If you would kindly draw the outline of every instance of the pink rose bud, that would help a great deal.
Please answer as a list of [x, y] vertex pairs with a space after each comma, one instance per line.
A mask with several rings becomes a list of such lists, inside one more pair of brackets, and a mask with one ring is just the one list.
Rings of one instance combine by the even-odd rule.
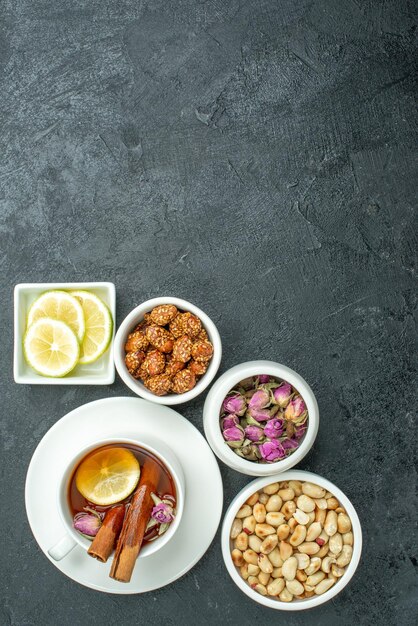
[[174, 519], [174, 513], [173, 508], [169, 505], [163, 502], [162, 502], [153, 507], [151, 514], [151, 517], [161, 524], [166, 524], [171, 523]]
[[279, 437], [282, 433], [284, 428], [284, 424], [283, 420], [279, 419], [270, 419], [266, 424], [264, 428], [264, 432], [265, 436], [271, 439]]
[[244, 414], [247, 408], [246, 402], [242, 395], [238, 394], [226, 397], [223, 402], [223, 411], [229, 413], [235, 414], [240, 416]]
[[266, 407], [270, 404], [270, 396], [267, 391], [263, 389], [258, 389], [252, 396], [249, 401], [248, 405], [249, 409], [262, 409]]
[[305, 412], [306, 408], [305, 402], [303, 400], [300, 396], [296, 396], [290, 401], [285, 410], [284, 414], [285, 418], [291, 421], [295, 421]]
[[289, 401], [290, 397], [292, 393], [292, 388], [290, 384], [285, 382], [281, 385], [273, 390], [274, 403], [279, 405], [282, 408], [286, 407]]
[[295, 437], [298, 441], [304, 435], [307, 429], [306, 424], [306, 423], [297, 427], [295, 431]]
[[233, 427], [229, 428], [228, 428], [223, 431], [223, 436], [226, 441], [233, 442], [240, 442], [244, 440], [244, 434], [242, 429], [236, 426]]
[[298, 448], [299, 444], [295, 439], [284, 439], [282, 442], [283, 448], [286, 450], [290, 450]]
[[259, 375], [258, 378], [259, 384], [264, 384], [269, 383], [270, 379], [270, 376], [268, 375]]
[[237, 416], [235, 415], [230, 414], [225, 417], [222, 421], [222, 429], [225, 430], [239, 425], [239, 420]]
[[264, 432], [262, 428], [261, 427], [253, 426], [247, 426], [245, 429], [245, 437], [250, 440], [256, 442], [261, 440], [259, 439], [262, 439]]
[[102, 524], [102, 518], [100, 514], [93, 510], [88, 508], [88, 510], [77, 513], [74, 517], [73, 521], [73, 525], [76, 530], [81, 534], [91, 538], [96, 536]]
[[282, 459], [285, 455], [285, 451], [280, 441], [276, 440], [272, 440], [264, 443], [259, 446], [259, 451], [263, 459], [269, 462], [273, 462]]
[[258, 422], [266, 421], [270, 419], [270, 414], [268, 410], [264, 409], [253, 408], [248, 411], [247, 415], [249, 415], [251, 419], [252, 418]]

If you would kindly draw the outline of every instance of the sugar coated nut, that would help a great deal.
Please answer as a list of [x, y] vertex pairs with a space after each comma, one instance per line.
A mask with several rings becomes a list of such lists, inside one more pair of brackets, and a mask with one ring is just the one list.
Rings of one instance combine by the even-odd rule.
[[207, 370], [209, 362], [200, 362], [196, 361], [192, 358], [188, 364], [188, 368], [193, 372], [195, 376], [202, 376]]
[[125, 346], [125, 352], [131, 352], [140, 350], [145, 351], [149, 344], [149, 342], [145, 335], [140, 331], [135, 331], [129, 334]]
[[172, 383], [170, 379], [167, 375], [163, 374], [158, 375], [147, 378], [144, 382], [145, 387], [149, 389], [152, 393], [158, 396], [163, 396], [170, 392], [172, 388]]
[[184, 369], [176, 373], [172, 380], [172, 389], [174, 393], [180, 394], [184, 393], [193, 389], [196, 383], [196, 378], [192, 371], [188, 369]]
[[174, 343], [172, 335], [164, 328], [160, 326], [155, 325], [151, 325], [146, 328], [146, 336], [148, 340], [154, 347], [162, 352], [167, 353], [172, 351]]
[[197, 340], [192, 347], [192, 356], [195, 361], [200, 362], [207, 362], [212, 358], [213, 354], [213, 346], [210, 341], [206, 340]]
[[183, 329], [184, 333], [193, 339], [197, 338], [202, 329], [202, 325], [201, 321], [198, 317], [193, 314], [189, 312], [184, 312], [186, 313], [181, 314], [181, 322]]
[[186, 362], [190, 360], [192, 352], [192, 348], [193, 344], [191, 339], [186, 335], [184, 335], [174, 341], [172, 352], [173, 359], [176, 361]]
[[297, 498], [297, 507], [306, 513], [313, 512], [315, 508], [315, 503], [313, 499], [308, 496], [304, 494], [303, 494]]
[[168, 376], [172, 377], [180, 371], [185, 368], [185, 363], [179, 361], [175, 361], [171, 358], [169, 361], [166, 357], [166, 366], [164, 372]]
[[139, 351], [128, 352], [125, 357], [125, 363], [129, 373], [136, 377], [137, 372], [141, 366], [146, 356], [144, 351], [138, 350]]
[[286, 580], [292, 580], [295, 578], [297, 569], [297, 559], [293, 556], [291, 556], [285, 560], [282, 566], [282, 570], [283, 576]]
[[169, 326], [169, 330], [174, 337], [178, 338], [184, 334], [183, 325], [182, 314], [178, 314], [170, 323]]
[[178, 311], [175, 305], [169, 304], [164, 304], [156, 307], [149, 313], [150, 317], [153, 323], [162, 326], [164, 326], [170, 323], [177, 315]]
[[165, 357], [163, 353], [155, 349], [148, 351], [142, 365], [144, 370], [148, 376], [154, 376], [163, 372], [165, 368]]

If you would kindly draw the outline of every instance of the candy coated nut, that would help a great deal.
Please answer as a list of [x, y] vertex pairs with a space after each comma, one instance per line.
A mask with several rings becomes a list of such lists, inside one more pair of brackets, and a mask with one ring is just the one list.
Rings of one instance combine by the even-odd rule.
[[138, 370], [142, 364], [146, 356], [144, 351], [138, 350], [133, 352], [128, 352], [125, 357], [125, 363], [129, 373], [134, 376], [136, 376]]
[[172, 389], [174, 393], [181, 394], [191, 390], [196, 384], [196, 379], [194, 375], [189, 369], [184, 369], [175, 374], [172, 380]]
[[207, 362], [212, 358], [213, 354], [213, 346], [210, 341], [204, 340], [197, 340], [193, 345], [191, 352], [192, 356], [195, 361], [202, 362]]
[[150, 313], [150, 317], [153, 323], [162, 326], [164, 326], [168, 324], [177, 316], [178, 312], [177, 307], [171, 304], [156, 306]]
[[149, 342], [145, 335], [140, 331], [136, 331], [129, 334], [125, 346], [125, 352], [132, 352], [140, 350], [146, 350], [149, 344]]
[[201, 362], [195, 361], [193, 358], [189, 363], [188, 368], [197, 376], [202, 376], [207, 370], [208, 366], [208, 362]]
[[202, 329], [202, 325], [201, 321], [198, 317], [193, 314], [189, 312], [186, 312], [181, 315], [181, 321], [183, 328], [183, 332], [188, 335], [192, 338], [197, 338], [197, 337]]
[[149, 389], [153, 393], [158, 396], [163, 396], [170, 392], [172, 388], [172, 384], [170, 378], [164, 374], [161, 374], [147, 378], [144, 382], [145, 387]]
[[174, 337], [178, 338], [184, 334], [182, 318], [182, 314], [179, 314], [170, 322], [169, 326], [169, 330]]
[[146, 328], [146, 336], [148, 340], [154, 347], [162, 352], [167, 353], [172, 351], [174, 343], [172, 334], [163, 328], [163, 327], [155, 325], [151, 325]]
[[187, 335], [183, 335], [178, 339], [174, 342], [173, 349], [173, 359], [176, 361], [186, 362], [190, 360], [191, 356], [192, 348], [193, 344], [191, 340]]
[[203, 328], [202, 328], [197, 337], [199, 339], [203, 340], [207, 340], [209, 339], [207, 331]]
[[172, 358], [169, 362], [168, 360], [164, 371], [167, 375], [171, 377], [178, 373], [180, 371], [185, 368], [185, 363], [180, 361], [174, 361]]
[[147, 376], [154, 376], [163, 372], [165, 368], [165, 357], [163, 353], [158, 350], [150, 350], [147, 354], [142, 366], [144, 371], [147, 373]]

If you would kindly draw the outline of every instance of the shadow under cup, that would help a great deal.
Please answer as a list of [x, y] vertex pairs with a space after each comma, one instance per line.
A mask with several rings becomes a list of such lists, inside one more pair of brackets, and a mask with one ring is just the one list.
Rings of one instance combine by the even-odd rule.
[[77, 544], [87, 551], [92, 543], [73, 528], [73, 514], [70, 507], [69, 492], [73, 475], [79, 464], [88, 454], [100, 448], [111, 445], [130, 446], [140, 448], [154, 456], [163, 464], [170, 475], [174, 484], [176, 492], [176, 516], [165, 533], [161, 536], [144, 545], [140, 552], [138, 558], [147, 557], [159, 550], [171, 539], [179, 526], [184, 506], [185, 488], [185, 481], [182, 466], [173, 452], [166, 444], [158, 440], [153, 441], [149, 439], [140, 441], [136, 439], [122, 438], [124, 439], [109, 439], [98, 441], [84, 448], [68, 462], [60, 480], [57, 493], [57, 507], [66, 533], [48, 552], [52, 559], [58, 561], [65, 557]]

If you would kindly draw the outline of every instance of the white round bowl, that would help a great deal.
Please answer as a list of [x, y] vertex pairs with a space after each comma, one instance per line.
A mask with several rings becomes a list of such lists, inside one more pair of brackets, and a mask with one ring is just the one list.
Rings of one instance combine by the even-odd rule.
[[[219, 333], [214, 323], [204, 312], [193, 304], [180, 298], [172, 297], [159, 297], [149, 300], [138, 306], [129, 313], [120, 325], [114, 340], [114, 357], [115, 365], [119, 375], [128, 387], [135, 393], [145, 399], [159, 404], [170, 405], [182, 404], [194, 398], [204, 391], [213, 379], [220, 365], [222, 353], [222, 346]], [[164, 396], [158, 396], [150, 392], [141, 381], [134, 378], [128, 371], [125, 364], [125, 352], [124, 347], [128, 335], [139, 322], [143, 319], [144, 315], [155, 307], [163, 304], [174, 304], [179, 310], [192, 313], [200, 319], [214, 348], [213, 356], [205, 373], [198, 381], [194, 388], [182, 394], [168, 394]]]
[[[307, 383], [301, 376], [291, 369], [278, 363], [260, 360], [243, 363], [235, 366], [223, 374], [214, 384], [210, 390], [206, 399], [203, 411], [203, 423], [206, 437], [212, 449], [218, 458], [233, 469], [244, 474], [255, 476], [265, 476], [275, 474], [289, 469], [301, 461], [311, 448], [317, 435], [319, 424], [319, 411], [316, 399], [311, 389]], [[289, 382], [301, 395], [306, 405], [308, 412], [308, 424], [306, 432], [299, 446], [294, 452], [284, 459], [271, 463], [261, 464], [241, 458], [226, 444], [223, 438], [220, 425], [220, 413], [223, 401], [228, 393], [237, 383], [245, 378], [262, 374], [266, 374]]]
[[[270, 608], [286, 611], [298, 611], [312, 608], [327, 602], [337, 595], [349, 582], [357, 569], [361, 555], [362, 547], [362, 534], [360, 522], [355, 509], [349, 499], [341, 490], [328, 480], [314, 473], [298, 470], [292, 470], [267, 477], [258, 478], [246, 485], [236, 496], [231, 503], [224, 517], [221, 535], [221, 543], [223, 558], [227, 569], [231, 577], [238, 587], [251, 599]], [[323, 594], [302, 600], [297, 600], [287, 603], [268, 596], [263, 596], [251, 588], [246, 581], [242, 578], [238, 569], [232, 562], [230, 532], [232, 523], [238, 510], [251, 495], [260, 489], [273, 482], [289, 481], [290, 480], [308, 481], [323, 487], [335, 495], [347, 512], [351, 520], [354, 541], [352, 558], [342, 577], [337, 580], [333, 587]]]

